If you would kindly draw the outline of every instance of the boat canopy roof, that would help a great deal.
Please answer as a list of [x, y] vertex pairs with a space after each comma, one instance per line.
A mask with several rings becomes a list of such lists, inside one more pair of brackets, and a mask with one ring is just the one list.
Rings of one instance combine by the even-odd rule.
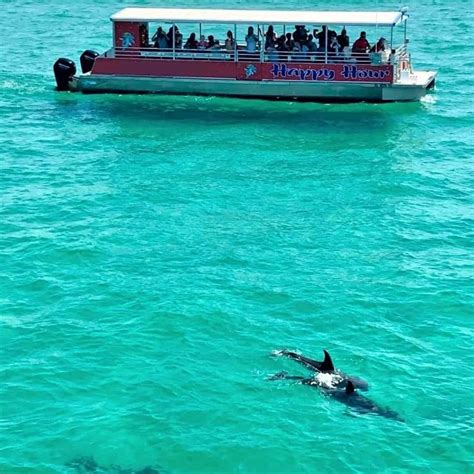
[[124, 8], [110, 17], [113, 22], [146, 22], [155, 21], [183, 23], [209, 23], [218, 24], [222, 23], [239, 24], [257, 24], [268, 25], [272, 24], [285, 25], [326, 25], [367, 26], [373, 25], [384, 26], [394, 26], [407, 19], [406, 10], [391, 12], [311, 11], [256, 10], [205, 9], [140, 8]]

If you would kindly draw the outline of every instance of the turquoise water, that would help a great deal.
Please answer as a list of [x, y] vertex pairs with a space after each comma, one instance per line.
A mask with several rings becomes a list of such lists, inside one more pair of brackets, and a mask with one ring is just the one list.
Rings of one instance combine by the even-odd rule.
[[[0, 9], [4, 39], [0, 77], [0, 206], [1, 422], [0, 473], [136, 472], [148, 466], [161, 473], [472, 472], [473, 468], [473, 230], [473, 109], [472, 4], [468, 1], [411, 1], [411, 47], [416, 67], [440, 71], [436, 91], [420, 104], [342, 105], [280, 103], [212, 98], [61, 94], [54, 92], [51, 66], [59, 55], [77, 59], [84, 48], [106, 49], [111, 41], [108, 15], [129, 2], [84, 0], [67, 6], [57, 0], [9, 1]], [[292, 361], [271, 357], [270, 352], [287, 346], [319, 359], [326, 347], [339, 367], [370, 381], [370, 399], [399, 413], [406, 422], [355, 413], [312, 388], [281, 381], [267, 382], [267, 376], [285, 369], [291, 374], [308, 374]], [[375, 4], [367, 1], [335, 2], [330, 7], [369, 9]], [[292, 4], [261, 0], [255, 7], [288, 7]], [[248, 6], [235, 1], [212, 6]]]

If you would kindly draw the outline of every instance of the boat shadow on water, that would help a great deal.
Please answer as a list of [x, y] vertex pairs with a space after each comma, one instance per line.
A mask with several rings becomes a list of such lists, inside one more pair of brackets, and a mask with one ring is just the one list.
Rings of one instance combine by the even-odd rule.
[[422, 106], [418, 103], [393, 103], [381, 104], [361, 102], [355, 103], [334, 103], [302, 102], [216, 97], [150, 94], [146, 95], [134, 94], [119, 95], [115, 94], [55, 94], [58, 113], [70, 117], [71, 113], [88, 117], [94, 116], [102, 121], [122, 123], [132, 122], [137, 125], [174, 123], [191, 124], [197, 127], [210, 125], [218, 127], [243, 124], [261, 127], [272, 127], [276, 130], [284, 130], [290, 132], [317, 132], [326, 134], [332, 131], [340, 131], [362, 135], [384, 130], [390, 131], [398, 126], [400, 115], [417, 114]]

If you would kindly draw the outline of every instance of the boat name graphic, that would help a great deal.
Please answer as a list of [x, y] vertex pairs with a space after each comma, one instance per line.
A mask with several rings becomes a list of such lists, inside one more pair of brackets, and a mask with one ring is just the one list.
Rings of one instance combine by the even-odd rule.
[[[305, 67], [293, 67], [280, 63], [273, 63], [271, 71], [274, 79], [280, 78], [285, 79], [295, 79], [317, 81], [332, 81], [336, 80], [336, 69], [328, 67], [317, 68]], [[391, 70], [382, 70], [368, 69], [360, 66], [352, 65], [343, 65], [340, 76], [337, 80], [377, 79], [384, 79], [390, 76]]]
[[245, 74], [246, 78], [250, 78], [253, 76], [257, 73], [257, 69], [255, 65], [248, 65], [245, 69]]

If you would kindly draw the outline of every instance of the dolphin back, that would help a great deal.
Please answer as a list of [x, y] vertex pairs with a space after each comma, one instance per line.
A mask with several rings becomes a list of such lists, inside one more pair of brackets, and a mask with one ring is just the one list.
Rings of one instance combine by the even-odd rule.
[[355, 388], [364, 391], [368, 391], [369, 386], [367, 381], [359, 377], [355, 376], [350, 376], [343, 374], [343, 378], [344, 378], [351, 382]]
[[399, 414], [390, 409], [379, 405], [370, 399], [356, 391], [354, 386], [349, 380], [345, 389], [339, 389], [326, 390], [326, 392], [329, 396], [346, 405], [356, 412], [362, 414], [372, 414], [402, 422], [404, 422], [403, 418], [401, 418]]

